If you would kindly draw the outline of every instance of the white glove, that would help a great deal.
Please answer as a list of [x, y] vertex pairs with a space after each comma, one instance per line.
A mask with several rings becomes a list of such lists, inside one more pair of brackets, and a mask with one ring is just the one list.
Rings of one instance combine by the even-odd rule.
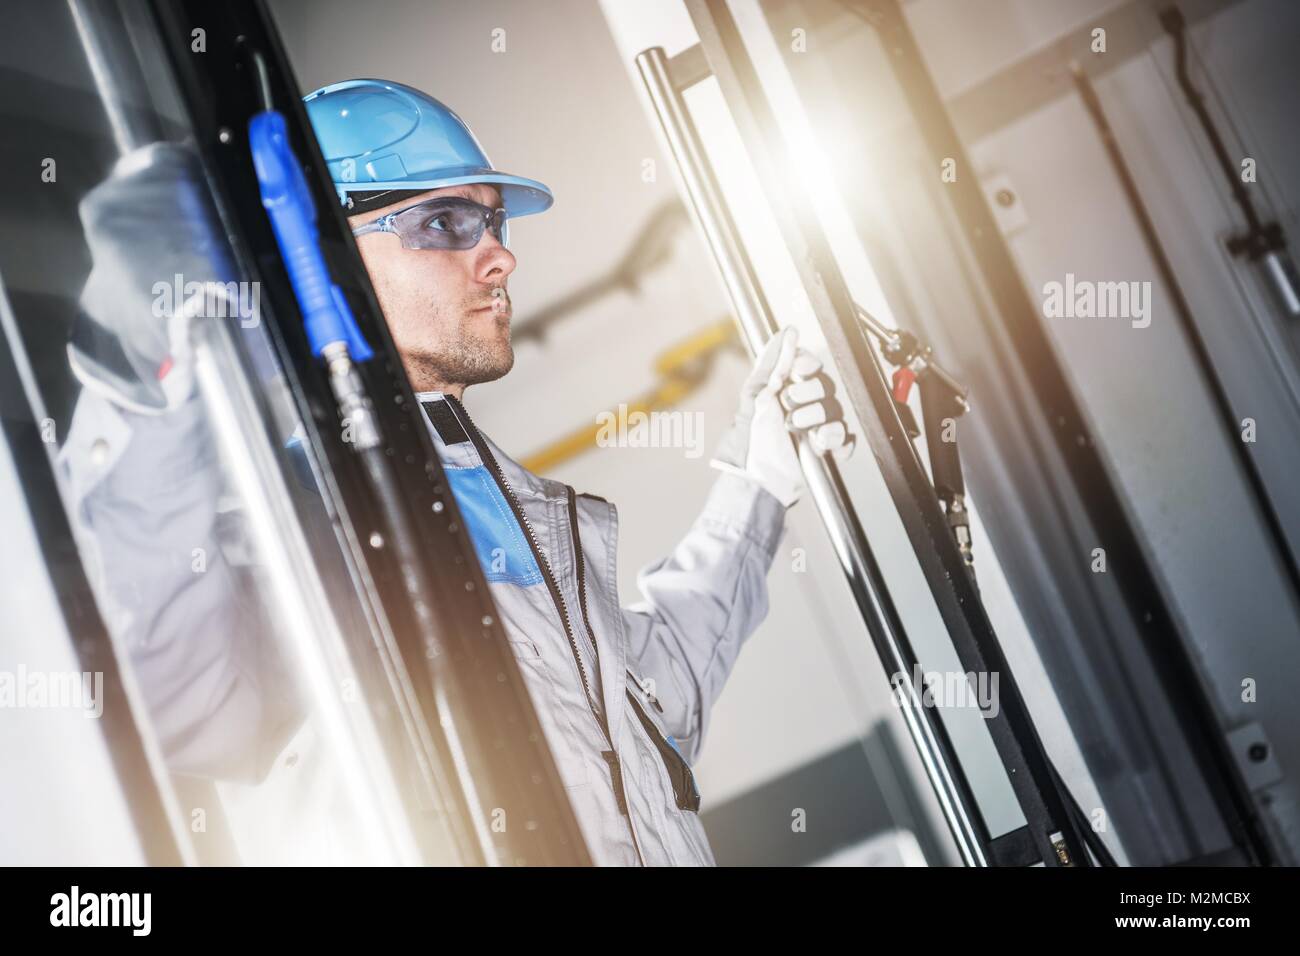
[[751, 478], [788, 508], [798, 500], [803, 486], [802, 470], [789, 433], [805, 434], [815, 454], [832, 453], [838, 460], [850, 456], [855, 440], [847, 431], [839, 403], [834, 398], [834, 385], [815, 356], [797, 348], [797, 330], [789, 326], [770, 339], [741, 389], [737, 411], [731, 429], [725, 434], [710, 465]]

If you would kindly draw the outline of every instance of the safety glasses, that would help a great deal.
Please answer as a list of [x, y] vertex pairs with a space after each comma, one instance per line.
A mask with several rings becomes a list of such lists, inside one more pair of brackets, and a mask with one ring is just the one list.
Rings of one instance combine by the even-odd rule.
[[507, 238], [507, 211], [502, 208], [493, 209], [477, 202], [454, 196], [443, 196], [429, 199], [396, 211], [353, 230], [354, 237], [374, 232], [386, 232], [398, 235], [406, 249], [468, 250], [476, 247], [486, 229], [504, 246]]

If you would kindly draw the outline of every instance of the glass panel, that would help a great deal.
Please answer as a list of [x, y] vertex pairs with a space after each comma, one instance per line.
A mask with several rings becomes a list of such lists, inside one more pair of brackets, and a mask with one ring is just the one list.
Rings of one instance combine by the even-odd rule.
[[259, 285], [238, 269], [150, 30], [100, 22], [77, 4], [25, 4], [3, 40], [6, 193], [0, 213], [0, 271], [13, 320], [8, 329], [32, 370], [27, 395], [51, 450], [82, 562], [129, 676], [128, 687], [175, 785], [177, 825], [202, 863], [414, 862], [418, 850], [382, 743], [398, 733], [367, 623], [315, 480], [316, 466], [295, 436], [297, 422], [267, 338]]

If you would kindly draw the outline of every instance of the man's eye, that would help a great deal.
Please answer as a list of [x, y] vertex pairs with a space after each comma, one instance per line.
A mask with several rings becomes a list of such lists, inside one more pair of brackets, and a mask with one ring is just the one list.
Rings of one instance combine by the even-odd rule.
[[430, 219], [426, 225], [427, 228], [432, 228], [441, 231], [449, 231], [451, 227], [448, 218], [445, 214], [440, 214]]

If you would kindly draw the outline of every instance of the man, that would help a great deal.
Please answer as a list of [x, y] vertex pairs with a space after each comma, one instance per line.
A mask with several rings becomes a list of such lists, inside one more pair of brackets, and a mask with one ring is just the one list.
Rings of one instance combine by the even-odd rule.
[[[462, 402], [466, 387], [497, 380], [511, 369], [509, 278], [517, 263], [507, 246], [508, 219], [548, 209], [553, 199], [544, 185], [495, 170], [464, 123], [437, 100], [394, 82], [354, 80], [321, 89], [304, 100], [375, 290], [493, 592], [493, 597], [594, 862], [602, 864], [712, 864], [713, 858], [697, 815], [700, 799], [688, 764], [699, 752], [711, 710], [741, 646], [767, 613], [765, 578], [801, 480], [789, 429], [805, 432], [817, 451], [844, 455], [853, 447], [816, 359], [797, 351], [792, 330], [772, 339], [742, 390], [739, 411], [713, 462], [720, 472], [701, 514], [671, 555], [641, 571], [642, 601], [624, 609], [616, 592], [617, 517], [613, 504], [528, 472], [476, 428]], [[250, 774], [249, 750], [261, 746], [273, 717], [261, 665], [228, 646], [236, 576], [222, 568], [215, 580], [166, 582], [162, 571], [148, 589], [149, 610], [122, 619], [140, 681], [173, 768], [219, 775]], [[187, 386], [170, 385], [182, 336], [159, 323], [133, 336], [157, 374], [153, 417], [139, 414], [74, 350], [74, 368], [94, 393], [78, 411], [64, 454], [84, 522], [100, 538], [108, 593], [127, 591], [141, 558], [122, 546], [121, 505], [139, 483], [155, 489], [159, 472], [182, 484], [195, 539], [205, 536], [216, 490], [183, 454], [200, 422]], [[122, 283], [120, 267], [106, 280], [100, 266], [127, 244], [96, 241], [122, 204], [92, 195], [82, 207], [96, 266], [83, 301], [106, 328], [138, 328], [129, 295], [109, 294], [110, 308], [92, 302], [96, 282]], [[134, 198], [149, 204], [151, 183], [173, 181], [164, 175], [140, 178]], [[94, 471], [83, 463], [98, 440], [110, 447]], [[153, 169], [180, 160], [163, 150], [153, 156]], [[214, 627], [210, 641], [197, 639], [194, 628]]]

